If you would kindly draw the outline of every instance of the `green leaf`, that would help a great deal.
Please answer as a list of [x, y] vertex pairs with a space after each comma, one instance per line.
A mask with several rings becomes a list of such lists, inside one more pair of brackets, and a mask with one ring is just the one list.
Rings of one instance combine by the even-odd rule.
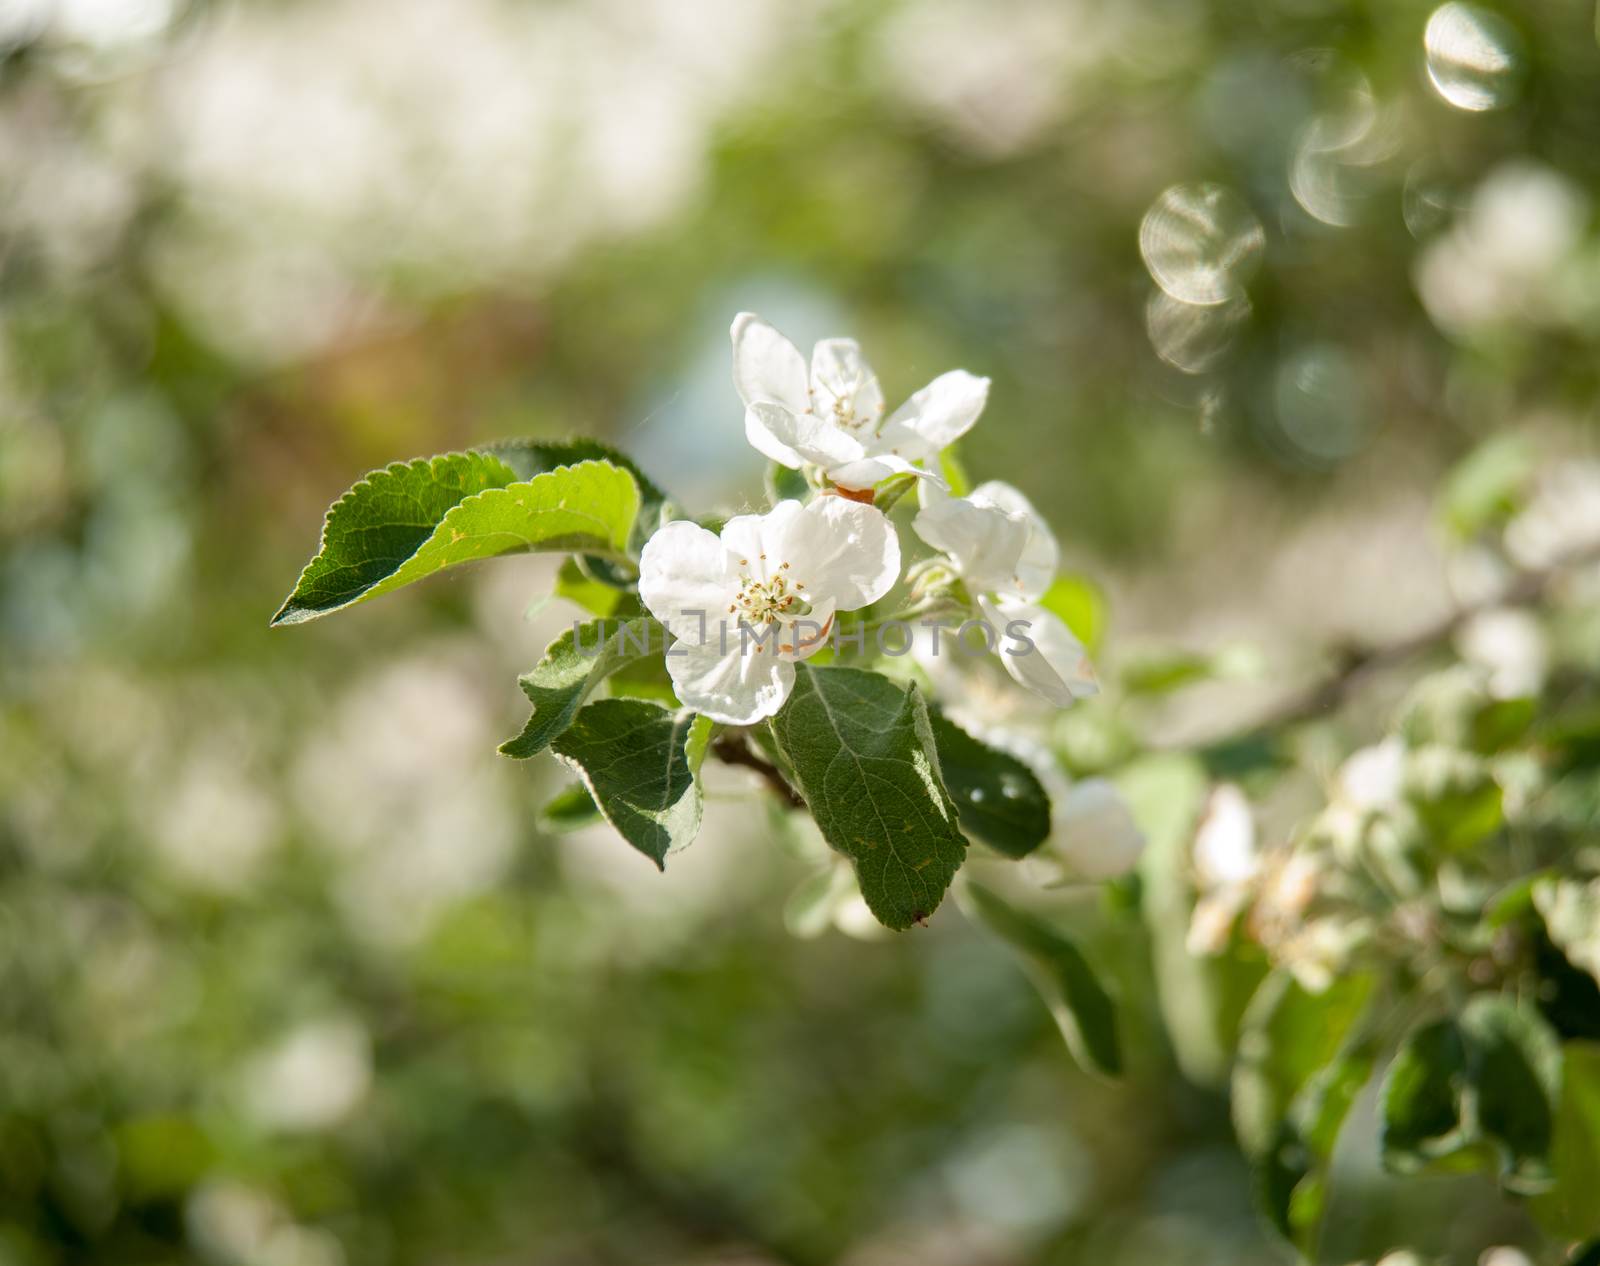
[[1107, 616], [1107, 603], [1101, 588], [1086, 577], [1075, 574], [1059, 575], [1040, 601], [1041, 605], [1062, 619], [1083, 644], [1091, 656], [1100, 649]]
[[802, 471], [788, 467], [776, 462], [769, 462], [766, 469], [764, 483], [770, 505], [774, 506], [784, 500], [794, 500], [805, 501], [811, 494], [811, 487]]
[[959, 455], [959, 446], [953, 443], [940, 452], [940, 471], [949, 487], [951, 496], [956, 497], [966, 497], [972, 492], [973, 484]]
[[987, 887], [968, 881], [961, 888], [962, 905], [979, 922], [1007, 943], [1021, 958], [1047, 1002], [1073, 1056], [1086, 1070], [1108, 1076], [1120, 1076], [1123, 1066], [1113, 1000], [1077, 946], [1055, 927], [1009, 903]]
[[1471, 1141], [1462, 1113], [1467, 1073], [1467, 1053], [1461, 1033], [1451, 1020], [1439, 1020], [1413, 1030], [1406, 1038], [1389, 1069], [1383, 1085], [1381, 1143], [1385, 1165], [1396, 1172], [1415, 1172], [1442, 1158], [1460, 1151]]
[[1469, 540], [1482, 532], [1502, 526], [1522, 505], [1535, 468], [1534, 453], [1525, 436], [1500, 434], [1480, 445], [1459, 462], [1446, 478], [1441, 491], [1439, 513], [1446, 527], [1458, 540]]
[[799, 665], [792, 697], [771, 722], [771, 730], [826, 841], [853, 862], [867, 907], [883, 924], [898, 931], [925, 920], [936, 909], [967, 853], [958, 824], [958, 811], [943, 783], [927, 708], [918, 687], [863, 670]]
[[1537, 1218], [1552, 1234], [1572, 1239], [1600, 1237], [1600, 1146], [1600, 1044], [1592, 1042], [1570, 1042], [1563, 1045], [1562, 1086], [1550, 1158], [1555, 1183], [1549, 1191], [1534, 1198], [1530, 1207]]
[[540, 813], [548, 826], [560, 831], [571, 830], [602, 820], [602, 814], [585, 784], [580, 781], [572, 783], [547, 802]]
[[517, 479], [527, 481], [539, 474], [588, 461], [602, 461], [626, 470], [633, 475], [640, 492], [645, 519], [653, 518], [652, 513], [671, 498], [629, 457], [614, 447], [594, 439], [578, 438], [564, 441], [514, 439], [481, 446], [479, 450], [497, 456], [515, 471]]
[[1561, 1086], [1561, 1050], [1556, 1036], [1534, 1010], [1500, 997], [1480, 996], [1471, 1000], [1459, 1020], [1468, 1041], [1477, 1124], [1483, 1136], [1494, 1143], [1499, 1153], [1501, 1182], [1510, 1190], [1527, 1195], [1547, 1189], [1551, 1182], [1549, 1159]]
[[1252, 999], [1241, 1022], [1237, 1058], [1232, 1081], [1232, 1105], [1236, 1132], [1247, 1155], [1258, 1156], [1270, 1145], [1297, 1094], [1321, 1070], [1334, 1059], [1367, 1008], [1375, 984], [1370, 974], [1357, 972], [1340, 976], [1322, 993], [1308, 992], [1287, 970], [1279, 969], [1268, 976]]
[[1018, 758], [976, 740], [935, 709], [930, 714], [943, 781], [958, 809], [961, 828], [1011, 858], [1025, 857], [1049, 836], [1051, 825], [1049, 797], [1035, 773]]
[[1600, 1266], [1600, 1238], [1574, 1247], [1564, 1266]]
[[1476, 1168], [1496, 1160], [1503, 1186], [1522, 1195], [1540, 1192], [1550, 1185], [1549, 1159], [1561, 1078], [1561, 1050], [1556, 1036], [1534, 1010], [1497, 995], [1484, 994], [1471, 998], [1456, 1020], [1438, 1020], [1411, 1033], [1389, 1071], [1384, 1090], [1382, 1143], [1385, 1163], [1398, 1172], [1414, 1172], [1442, 1161], [1453, 1161], [1451, 1168]]
[[1239, 1017], [1265, 974], [1264, 962], [1233, 953], [1199, 959], [1189, 953], [1185, 942], [1195, 903], [1189, 847], [1209, 783], [1201, 765], [1193, 756], [1161, 752], [1143, 757], [1126, 766], [1114, 779], [1148, 844], [1138, 864], [1143, 893], [1142, 912], [1151, 938], [1159, 1007], [1184, 1075], [1198, 1084], [1215, 1085], [1227, 1076]]
[[1232, 1080], [1232, 1108], [1236, 1131], [1255, 1172], [1257, 1193], [1265, 1216], [1279, 1232], [1308, 1255], [1325, 1207], [1328, 1168], [1341, 1124], [1372, 1065], [1365, 1052], [1345, 1049], [1369, 1006], [1375, 981], [1368, 973], [1340, 976], [1320, 995], [1305, 990], [1285, 969], [1270, 973], [1255, 994], [1241, 1022], [1237, 1059]]
[[606, 676], [635, 661], [665, 651], [665, 631], [651, 617], [643, 616], [626, 621], [594, 620], [565, 631], [548, 646], [543, 657], [531, 671], [519, 678], [519, 683], [535, 708], [521, 734], [499, 746], [501, 754], [524, 759], [543, 751], [570, 724], [580, 708]]
[[633, 474], [604, 462], [585, 462], [517, 482], [513, 468], [493, 454], [465, 453], [395, 465], [367, 476], [330, 509], [324, 527], [321, 547], [272, 621], [274, 625], [303, 622], [389, 592], [457, 563], [523, 551], [624, 553], [639, 507], [639, 493]]
[[1469, 849], [1497, 832], [1504, 823], [1503, 792], [1484, 762], [1470, 753], [1432, 744], [1412, 753], [1406, 776], [1406, 795], [1436, 847], [1450, 853]]
[[709, 719], [644, 701], [615, 699], [598, 701], [580, 710], [572, 724], [551, 743], [554, 754], [577, 773], [608, 822], [635, 848], [664, 869], [665, 857], [692, 842], [700, 826], [703, 799], [698, 773], [710, 732]]
[[1249, 680], [1259, 678], [1263, 670], [1263, 662], [1258, 649], [1246, 643], [1234, 643], [1212, 652], [1198, 652], [1176, 647], [1148, 649], [1129, 657], [1120, 674], [1124, 689], [1133, 694], [1162, 695], [1173, 693], [1201, 683], [1219, 680]]

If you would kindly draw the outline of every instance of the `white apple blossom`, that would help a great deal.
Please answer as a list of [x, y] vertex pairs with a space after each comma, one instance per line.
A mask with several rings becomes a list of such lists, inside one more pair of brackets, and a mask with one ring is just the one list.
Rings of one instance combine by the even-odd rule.
[[936, 485], [925, 483], [918, 488], [922, 506], [912, 526], [924, 541], [945, 553], [975, 599], [984, 621], [993, 629], [1002, 664], [1018, 683], [1059, 707], [1098, 693], [1098, 684], [1083, 645], [1060, 618], [1037, 602], [1054, 582], [1059, 550], [1049, 527], [1020, 490], [1000, 481], [989, 481], [964, 498], [953, 497]]
[[732, 328], [734, 383], [746, 407], [745, 424], [748, 441], [768, 458], [791, 468], [816, 465], [838, 486], [853, 490], [868, 489], [894, 473], [934, 477], [918, 466], [967, 432], [984, 410], [990, 381], [959, 369], [940, 375], [885, 418], [885, 400], [876, 376], [853, 339], [828, 339], [815, 344], [809, 367], [799, 348], [759, 317], [746, 311], [735, 318]]
[[794, 662], [819, 650], [836, 613], [860, 608], [882, 597], [895, 583], [901, 566], [898, 539], [888, 519], [877, 509], [830, 494], [805, 504], [784, 500], [766, 514], [730, 518], [719, 536], [687, 520], [668, 523], [648, 540], [641, 557], [639, 590], [644, 605], [679, 640], [665, 658], [677, 695], [685, 705], [720, 722], [744, 725], [775, 714], [790, 694], [795, 678]]
[[1187, 937], [1188, 952], [1201, 956], [1220, 953], [1226, 946], [1237, 916], [1250, 902], [1263, 869], [1253, 814], [1242, 790], [1233, 784], [1221, 784], [1212, 791], [1197, 827], [1191, 850], [1197, 896]]
[[1063, 796], [1052, 796], [1052, 851], [1063, 859], [1073, 874], [1094, 881], [1115, 879], [1130, 873], [1137, 865], [1147, 842], [1121, 792], [1108, 779], [1088, 778], [1073, 783]]

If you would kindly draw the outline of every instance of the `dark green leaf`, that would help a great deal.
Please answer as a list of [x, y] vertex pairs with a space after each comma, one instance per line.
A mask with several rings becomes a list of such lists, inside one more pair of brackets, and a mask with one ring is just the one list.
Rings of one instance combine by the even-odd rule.
[[965, 857], [966, 843], [959, 830], [957, 809], [941, 779], [936, 746], [925, 702], [915, 684], [896, 682], [876, 673], [846, 668], [817, 668], [800, 663], [793, 694], [770, 728], [826, 841], [853, 862], [866, 904], [884, 925], [899, 930], [925, 920], [936, 908]]
[[1059, 930], [1033, 915], [1016, 908], [988, 888], [969, 882], [961, 889], [963, 907], [1020, 955], [1044, 995], [1073, 1055], [1085, 1069], [1108, 1076], [1118, 1076], [1123, 1068], [1114, 1002], [1079, 949]]
[[710, 729], [710, 721], [686, 711], [674, 711], [646, 701], [614, 699], [595, 702], [582, 709], [573, 722], [550, 746], [557, 756], [578, 773], [607, 820], [633, 846], [663, 868], [667, 855], [692, 843], [701, 822], [702, 796], [698, 773]]
[[1438, 1020], [1410, 1032], [1389, 1068], [1383, 1087], [1381, 1141], [1385, 1164], [1397, 1172], [1413, 1172], [1426, 1167], [1430, 1162], [1461, 1150], [1471, 1141], [1462, 1114], [1467, 1075], [1466, 1047], [1457, 1026], [1449, 1020]]
[[272, 620], [273, 625], [300, 623], [380, 595], [458, 563], [529, 550], [560, 552], [624, 552], [639, 508], [639, 491], [630, 472], [603, 462], [588, 462], [517, 482], [512, 467], [493, 454], [465, 453], [395, 465], [367, 476], [329, 510], [320, 549], [303, 572], [292, 594]]
[[1551, 1181], [1549, 1155], [1555, 1131], [1555, 1114], [1561, 1090], [1561, 1051], [1555, 1035], [1531, 1007], [1519, 1007], [1510, 1000], [1493, 996], [1472, 998], [1459, 1020], [1467, 1040], [1478, 1130], [1499, 1150], [1502, 1183], [1509, 1189], [1526, 1195], [1547, 1189]]
[[934, 709], [930, 715], [944, 784], [958, 807], [961, 829], [1013, 859], [1026, 856], [1047, 838], [1051, 828], [1050, 805], [1047, 793], [1032, 770], [1016, 757], [981, 743]]
[[570, 724], [580, 708], [606, 676], [639, 659], [665, 652], [665, 632], [651, 617], [643, 616], [626, 621], [594, 620], [567, 630], [547, 647], [544, 657], [530, 672], [519, 678], [519, 683], [535, 708], [521, 734], [499, 746], [502, 754], [518, 758], [528, 758], [544, 750]]
[[1389, 1071], [1384, 1091], [1382, 1139], [1385, 1163], [1398, 1172], [1412, 1172], [1442, 1161], [1453, 1161], [1451, 1168], [1471, 1168], [1494, 1162], [1507, 1189], [1525, 1194], [1543, 1191], [1550, 1183], [1549, 1159], [1561, 1073], [1561, 1051], [1555, 1035], [1534, 1010], [1499, 996], [1486, 994], [1471, 998], [1457, 1019], [1436, 1021], [1411, 1033]]

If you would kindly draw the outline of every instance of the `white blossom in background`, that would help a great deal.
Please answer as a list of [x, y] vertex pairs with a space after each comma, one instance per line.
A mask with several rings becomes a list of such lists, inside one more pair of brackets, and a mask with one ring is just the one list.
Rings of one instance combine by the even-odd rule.
[[[401, 271], [413, 293], [446, 295], [474, 287], [539, 286], [584, 248], [648, 229], [682, 208], [701, 185], [718, 122], [756, 90], [801, 14], [779, 0], [588, 0], [582, 5], [529, 5], [500, 0], [327, 0], [313, 5], [217, 7], [185, 33], [183, 55], [172, 57], [124, 107], [182, 212], [160, 226], [152, 254], [156, 279], [175, 304], [241, 360], [271, 363], [302, 358], [383, 318], [390, 277]], [[262, 295], [272, 312], [257, 315]]]
[[263, 1191], [233, 1180], [210, 1180], [190, 1194], [184, 1209], [187, 1235], [208, 1259], [229, 1266], [342, 1266], [346, 1259], [340, 1242], [329, 1232], [295, 1223], [281, 1203]]
[[1075, 0], [944, 0], [900, 5], [878, 31], [875, 46], [880, 71], [890, 91], [968, 150], [992, 159], [1021, 152], [1044, 139], [1073, 104], [1073, 78], [1107, 57], [1118, 16], [1113, 10]]
[[1510, 699], [1536, 696], [1542, 688], [1549, 668], [1549, 651], [1543, 630], [1537, 618], [1526, 609], [1494, 608], [1477, 613], [1463, 625], [1456, 637], [1457, 648], [1464, 660], [1484, 670], [1490, 695], [1498, 699]]
[[1573, 256], [1582, 241], [1588, 209], [1582, 192], [1562, 174], [1531, 162], [1519, 161], [1497, 167], [1476, 190], [1466, 211], [1448, 231], [1430, 241], [1417, 259], [1413, 279], [1432, 320], [1448, 333], [1470, 335], [1477, 331], [1517, 322], [1541, 324], [1560, 319], [1570, 298], [1560, 289], [1570, 273]]
[[1101, 778], [1088, 778], [1073, 783], [1060, 797], [1052, 792], [1052, 829], [1047, 848], [1064, 862], [1071, 872], [1082, 878], [1097, 881], [1118, 878], [1131, 872], [1137, 865], [1147, 842], [1124, 798], [1112, 782]]
[[965, 498], [950, 497], [940, 486], [925, 482], [918, 486], [922, 507], [912, 525], [921, 539], [945, 554], [968, 587], [993, 635], [1004, 668], [1018, 683], [1059, 707], [1098, 693], [1099, 687], [1085, 649], [1062, 619], [1037, 603], [1054, 580], [1059, 551], [1048, 525], [1020, 491], [998, 480], [981, 485]]
[[153, 840], [161, 856], [179, 875], [200, 886], [219, 891], [238, 891], [254, 876], [282, 828], [275, 798], [254, 778], [242, 762], [215, 750], [198, 753], [177, 773], [153, 815]]
[[841, 487], [866, 490], [894, 473], [929, 474], [919, 466], [966, 433], [980, 416], [988, 397], [989, 380], [958, 369], [940, 375], [885, 418], [885, 400], [876, 376], [853, 339], [826, 339], [815, 345], [809, 364], [796, 346], [758, 316], [746, 312], [738, 314], [731, 328], [734, 384], [746, 408], [745, 425], [748, 441], [765, 456], [793, 470], [813, 464]]
[[719, 536], [689, 521], [670, 522], [649, 539], [641, 555], [639, 590], [644, 605], [679, 640], [665, 659], [678, 696], [685, 705], [726, 724], [748, 724], [778, 712], [796, 680], [794, 664], [823, 646], [836, 613], [864, 607], [887, 593], [900, 574], [900, 549], [893, 527], [880, 510], [835, 496], [819, 496], [807, 504], [784, 500], [766, 514], [730, 518]]
[[1506, 548], [1520, 565], [1533, 569], [1549, 567], [1582, 553], [1600, 548], [1600, 461], [1586, 459], [1563, 462], [1542, 474], [1526, 507], [1508, 525], [1505, 536]]
[[464, 642], [457, 650], [450, 644], [388, 663], [359, 680], [336, 701], [329, 721], [304, 741], [291, 778], [294, 798], [312, 839], [327, 849], [341, 868], [334, 885], [339, 907], [353, 929], [371, 943], [396, 948], [422, 939], [451, 905], [492, 887], [508, 866], [518, 838], [513, 771], [482, 760], [482, 752], [499, 741], [504, 724], [482, 697], [481, 644]]
[[1235, 920], [1251, 899], [1263, 866], [1253, 814], [1244, 794], [1235, 784], [1221, 784], [1210, 793], [1193, 841], [1191, 853], [1197, 896], [1186, 943], [1191, 954], [1204, 955], [1220, 953], [1226, 946]]
[[335, 1125], [353, 1111], [369, 1091], [372, 1075], [370, 1043], [366, 1029], [354, 1018], [340, 1017], [310, 1022], [294, 1030], [249, 1063], [243, 1073], [242, 1092], [245, 1109], [253, 1120], [268, 1128], [287, 1131], [316, 1131]]

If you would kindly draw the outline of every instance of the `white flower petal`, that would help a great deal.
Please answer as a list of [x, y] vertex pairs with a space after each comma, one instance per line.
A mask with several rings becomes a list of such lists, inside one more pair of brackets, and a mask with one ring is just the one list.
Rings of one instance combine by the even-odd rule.
[[1192, 856], [1202, 892], [1249, 884], [1259, 875], [1261, 862], [1253, 816], [1247, 799], [1237, 785], [1226, 783], [1216, 786], [1208, 799], [1193, 841]]
[[914, 465], [905, 459], [894, 455], [880, 454], [857, 461], [828, 467], [826, 473], [835, 485], [855, 491], [871, 489], [884, 480], [896, 474], [910, 474], [919, 478], [919, 485], [934, 484], [941, 488], [945, 487], [942, 477], [933, 472]]
[[[900, 550], [896, 533], [886, 516], [876, 508], [836, 496], [818, 496], [797, 513], [779, 517], [776, 508], [763, 524], [762, 537], [768, 558], [790, 563], [787, 573], [814, 605], [831, 604], [838, 610], [853, 610], [877, 600], [893, 587], [900, 571]], [[788, 501], [781, 506], [799, 505]]]
[[865, 451], [860, 441], [830, 420], [810, 413], [797, 414], [782, 406], [768, 402], [757, 402], [748, 406], [746, 412], [746, 435], [753, 446], [774, 460], [793, 468], [808, 463], [827, 468], [860, 460]]
[[1098, 694], [1099, 685], [1084, 647], [1060, 618], [1035, 604], [1003, 600], [998, 603], [980, 594], [977, 604], [996, 632], [1002, 664], [1019, 684], [1061, 708], [1078, 699]]
[[1028, 537], [1008, 583], [999, 592], [1033, 601], [1042, 596], [1054, 581], [1059, 564], [1059, 548], [1049, 525], [1020, 490], [1002, 481], [988, 481], [973, 490], [969, 499], [977, 505], [989, 505], [1025, 520], [1029, 529]]
[[811, 359], [810, 378], [814, 408], [820, 416], [858, 425], [876, 426], [885, 408], [884, 398], [876, 376], [862, 356], [855, 339], [826, 339], [815, 345]]
[[795, 345], [755, 314], [743, 312], [737, 315], [731, 327], [733, 350], [733, 377], [737, 391], [746, 405], [760, 401], [778, 403], [797, 415], [811, 408], [808, 375], [805, 360]]
[[705, 645], [676, 647], [665, 658], [677, 697], [686, 706], [723, 724], [745, 725], [773, 715], [782, 707], [794, 685], [795, 671], [792, 663], [768, 652], [742, 651], [737, 637], [730, 637], [727, 653], [722, 652], [714, 635]]
[[1017, 569], [1030, 539], [1031, 527], [1025, 519], [1007, 513], [997, 506], [980, 505], [966, 498], [949, 498], [920, 510], [913, 522], [913, 529], [924, 541], [949, 555], [960, 574], [978, 591], [1015, 594]]
[[941, 375], [916, 393], [892, 414], [879, 435], [879, 447], [916, 461], [930, 458], [966, 433], [976, 421], [986, 404], [990, 381], [960, 369]]
[[675, 635], [690, 641], [699, 641], [702, 629], [732, 602], [740, 587], [737, 564], [716, 535], [685, 519], [666, 524], [649, 539], [641, 553], [639, 589], [641, 600], [649, 612]]

